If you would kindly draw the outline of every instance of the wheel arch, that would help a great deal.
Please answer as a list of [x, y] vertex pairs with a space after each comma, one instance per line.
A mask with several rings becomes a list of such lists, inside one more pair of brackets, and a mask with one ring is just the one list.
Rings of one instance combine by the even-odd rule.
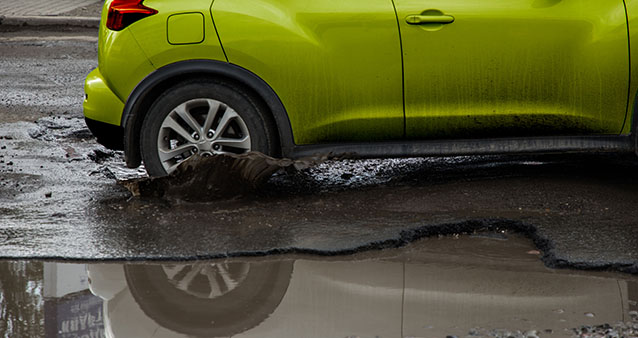
[[140, 141], [140, 132], [143, 120], [151, 105], [158, 96], [177, 82], [195, 77], [221, 79], [226, 80], [241, 86], [256, 95], [265, 106], [277, 131], [280, 154], [284, 156], [292, 152], [294, 145], [292, 131], [288, 115], [283, 104], [273, 89], [262, 79], [253, 73], [241, 67], [226, 62], [211, 60], [186, 60], [167, 65], [156, 70], [141, 81], [132, 92], [125, 105], [122, 116], [121, 125], [124, 129], [124, 138], [123, 142], [127, 167], [135, 168], [141, 164]]
[[627, 116], [627, 122], [630, 126], [630, 130], [629, 135], [632, 141], [632, 145], [634, 149], [635, 154], [638, 155], [638, 92], [632, 94], [629, 99], [630, 105], [629, 112]]

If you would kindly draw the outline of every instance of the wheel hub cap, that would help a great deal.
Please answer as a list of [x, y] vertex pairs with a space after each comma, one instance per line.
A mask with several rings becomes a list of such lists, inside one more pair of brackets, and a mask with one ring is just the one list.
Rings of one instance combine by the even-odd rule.
[[214, 154], [238, 154], [247, 152], [251, 150], [251, 143], [248, 129], [241, 116], [230, 107], [220, 101], [202, 98], [190, 100], [181, 104], [172, 110], [166, 117], [161, 126], [158, 138], [158, 155], [166, 172], [171, 173], [182, 162], [194, 154], [198, 154], [202, 156], [210, 156]]

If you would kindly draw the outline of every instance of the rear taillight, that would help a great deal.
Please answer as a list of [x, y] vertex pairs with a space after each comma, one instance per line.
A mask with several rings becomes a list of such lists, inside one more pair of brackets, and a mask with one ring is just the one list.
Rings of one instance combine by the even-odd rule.
[[135, 22], [146, 17], [156, 14], [158, 11], [143, 5], [143, 0], [113, 0], [110, 4], [108, 11], [108, 15], [106, 27], [111, 30], [119, 31], [125, 28]]

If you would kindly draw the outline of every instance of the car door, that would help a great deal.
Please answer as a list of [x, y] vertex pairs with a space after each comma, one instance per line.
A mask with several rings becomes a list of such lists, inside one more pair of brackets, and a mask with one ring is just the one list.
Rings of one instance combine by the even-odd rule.
[[626, 118], [629, 73], [628, 42], [625, 8], [622, 0], [394, 0], [398, 16], [402, 43], [405, 72], [406, 133], [409, 138], [460, 138], [549, 135], [619, 134]]
[[404, 129], [401, 50], [395, 11], [391, 0], [215, 0], [212, 6], [213, 19], [228, 61], [251, 71], [269, 84], [281, 100], [288, 114], [296, 144], [307, 144], [343, 141], [377, 141], [403, 138]]

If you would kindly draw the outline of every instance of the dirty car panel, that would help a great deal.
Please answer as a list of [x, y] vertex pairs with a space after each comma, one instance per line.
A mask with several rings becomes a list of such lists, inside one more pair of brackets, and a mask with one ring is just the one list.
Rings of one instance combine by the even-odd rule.
[[[501, 1], [440, 1], [396, 0], [404, 54], [407, 137], [413, 138], [452, 137], [456, 138], [475, 137], [611, 134], [620, 134], [625, 119], [627, 100], [629, 64], [625, 8], [622, 0], [607, 1], [589, 0], [568, 1], [529, 0]], [[437, 22], [416, 24], [407, 21], [414, 13]], [[452, 23], [443, 23], [446, 16], [454, 19]]]
[[[347, 152], [364, 156], [409, 156], [463, 153], [546, 152], [557, 144], [556, 151], [631, 151], [634, 147], [628, 136], [633, 122], [628, 112], [634, 101], [636, 81], [630, 81], [630, 39], [635, 2], [583, 0], [487, 1], [479, 4], [466, 0], [424, 3], [414, 0], [335, 1], [261, 0], [257, 1], [191, 0], [177, 4], [163, 0], [132, 1], [156, 11], [116, 32], [104, 26], [110, 5], [130, 0], [106, 1], [100, 33], [99, 91], [87, 81], [86, 115], [97, 122], [116, 123], [125, 128], [124, 145], [129, 167], [140, 164], [139, 138], [145, 134], [142, 121], [152, 105], [168, 90], [188, 79], [207, 78], [226, 82], [251, 96], [257, 106], [265, 102], [264, 119], [273, 122], [280, 151], [271, 152], [286, 156]], [[211, 61], [217, 69], [204, 73], [194, 69], [162, 80], [139, 95], [131, 95], [143, 82], [166, 68], [186, 61]], [[263, 89], [252, 87], [253, 76], [263, 82], [274, 97], [262, 97]], [[228, 78], [224, 73], [240, 69], [251, 79]], [[458, 140], [480, 140], [470, 147], [454, 147]], [[506, 137], [509, 146], [492, 148], [490, 144]], [[543, 138], [539, 147], [525, 146], [547, 136], [557, 138], [556, 143]], [[113, 100], [114, 96], [125, 104], [124, 112], [106, 108], [121, 105]], [[100, 111], [96, 102], [114, 101]], [[282, 108], [280, 113], [272, 110], [273, 98]], [[564, 137], [591, 137], [582, 142]], [[99, 98], [102, 92], [110, 98]], [[227, 72], [218, 69], [227, 66]]]

